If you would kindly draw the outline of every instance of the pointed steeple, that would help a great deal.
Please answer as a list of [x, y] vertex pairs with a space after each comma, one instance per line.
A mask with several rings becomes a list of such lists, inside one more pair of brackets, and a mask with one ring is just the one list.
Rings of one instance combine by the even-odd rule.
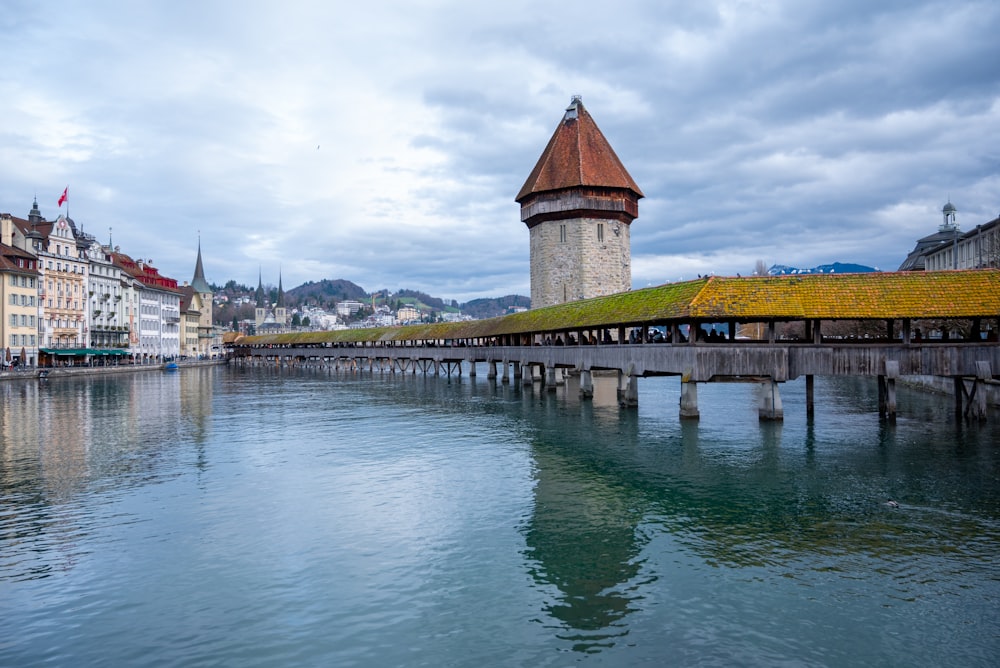
[[267, 299], [265, 293], [262, 283], [262, 277], [260, 267], [259, 270], [259, 281], [255, 296], [256, 296], [256, 308], [261, 309], [267, 309], [268, 307]]
[[191, 285], [198, 293], [210, 293], [211, 289], [205, 278], [204, 274], [201, 250], [200, 245], [200, 236], [199, 236], [197, 257], [195, 270]]
[[276, 304], [276, 308], [283, 308], [285, 305], [285, 299], [283, 290], [282, 285], [282, 280], [280, 270], [279, 271], [279, 280], [277, 300]]

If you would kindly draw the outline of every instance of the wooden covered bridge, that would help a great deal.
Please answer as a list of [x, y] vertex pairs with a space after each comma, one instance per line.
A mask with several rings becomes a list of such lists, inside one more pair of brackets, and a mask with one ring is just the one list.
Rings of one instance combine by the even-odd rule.
[[487, 320], [464, 322], [240, 337], [232, 345], [233, 360], [241, 364], [316, 364], [394, 373], [462, 373], [463, 363], [474, 376], [477, 363], [486, 363], [489, 376], [518, 380], [525, 383], [541, 382], [553, 390], [568, 369], [580, 374], [582, 396], [592, 395], [592, 371], [618, 372], [620, 404], [633, 407], [638, 401], [637, 378], [673, 374], [681, 378], [680, 417], [698, 418], [697, 387], [702, 382], [758, 382], [765, 385], [759, 412], [762, 419], [782, 419], [780, 382], [806, 377], [807, 411], [813, 411], [813, 376], [870, 376], [878, 378], [880, 414], [893, 419], [896, 413], [895, 380], [905, 376], [935, 376], [953, 378], [957, 412], [982, 419], [987, 413], [984, 386], [1000, 374], [1000, 269], [962, 271], [735, 277], [711, 277], [561, 304]]

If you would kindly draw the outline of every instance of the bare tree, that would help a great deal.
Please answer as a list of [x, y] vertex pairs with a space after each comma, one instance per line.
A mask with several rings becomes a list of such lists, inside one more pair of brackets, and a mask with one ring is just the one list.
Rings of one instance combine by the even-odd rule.
[[754, 275], [759, 276], [764, 276], [768, 275], [768, 267], [763, 259], [758, 259], [755, 264], [754, 271]]

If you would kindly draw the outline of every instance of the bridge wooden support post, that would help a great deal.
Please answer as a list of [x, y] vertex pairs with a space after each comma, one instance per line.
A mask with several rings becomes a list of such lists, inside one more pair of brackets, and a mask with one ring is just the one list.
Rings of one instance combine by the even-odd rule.
[[565, 385], [567, 376], [567, 372], [564, 368], [556, 367], [555, 370], [555, 386]]
[[985, 388], [985, 381], [992, 378], [991, 366], [988, 361], [976, 361], [976, 376], [970, 380], [972, 389], [968, 389], [965, 377], [955, 377], [955, 404], [956, 415], [983, 421], [987, 418], [987, 406]]
[[[432, 374], [436, 377], [440, 376], [440, 370], [441, 362], [435, 359], [432, 363], [433, 364], [434, 374]], [[426, 375], [426, 370], [425, 373]]]
[[897, 409], [896, 398], [896, 389], [895, 382], [899, 375], [899, 365], [898, 361], [892, 360], [885, 360], [885, 375], [878, 375], [879, 414], [880, 418], [884, 418], [891, 422], [895, 422]]
[[810, 374], [805, 376], [806, 394], [806, 412], [807, 418], [814, 418], [814, 376]]
[[469, 366], [469, 377], [474, 378], [477, 376], [476, 363], [475, 359], [467, 359]]
[[687, 369], [681, 377], [681, 390], [679, 402], [679, 416], [681, 420], [696, 420], [700, 419], [700, 412], [698, 406], [697, 383], [691, 380], [693, 373], [693, 369]]
[[764, 421], [783, 421], [783, 407], [780, 394], [780, 390], [778, 382], [772, 379], [761, 382], [761, 392], [759, 410], [759, 420]]
[[512, 364], [513, 378], [515, 382], [521, 380], [522, 376], [522, 366], [520, 362], [514, 361]]
[[487, 362], [487, 379], [496, 379], [497, 375], [497, 364], [495, 360], [489, 359]]
[[594, 394], [594, 389], [592, 375], [591, 371], [588, 369], [580, 370], [580, 384], [579, 395], [581, 398], [588, 399], [593, 398]]
[[532, 364], [522, 363], [522, 368], [524, 372], [522, 376], [522, 384], [525, 386], [531, 386], [536, 379], [535, 376], [536, 366]]
[[507, 360], [502, 360], [502, 368], [501, 383], [506, 384], [510, 383], [510, 377], [509, 370], [510, 362]]
[[553, 366], [545, 367], [544, 385], [546, 390], [550, 392], [555, 392], [557, 388], [557, 382], [556, 378], [557, 372], [557, 368]]

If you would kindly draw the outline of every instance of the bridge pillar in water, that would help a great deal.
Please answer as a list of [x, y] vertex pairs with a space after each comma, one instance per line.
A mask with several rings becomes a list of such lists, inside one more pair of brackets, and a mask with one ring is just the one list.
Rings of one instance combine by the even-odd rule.
[[512, 362], [513, 376], [514, 381], [519, 381], [522, 377], [522, 366], [520, 362], [516, 361]]
[[553, 366], [545, 367], [544, 386], [548, 392], [555, 392], [557, 388], [557, 381], [556, 377], [557, 373], [557, 368]]
[[898, 361], [890, 360], [885, 360], [885, 374], [878, 376], [878, 391], [879, 413], [880, 418], [885, 418], [892, 422], [895, 422], [897, 409], [895, 380], [899, 375], [899, 365]]
[[808, 418], [812, 418], [814, 415], [814, 376], [810, 374], [805, 377], [806, 399], [806, 414]]
[[623, 408], [633, 408], [638, 406], [638, 376], [630, 373], [628, 375], [620, 370], [618, 372], [618, 389], [617, 391], [619, 406]]
[[503, 360], [501, 364], [502, 364], [502, 369], [501, 382], [506, 384], [510, 382], [509, 367], [511, 363], [507, 360]]
[[491, 360], [487, 360], [487, 379], [496, 379], [497, 375], [497, 364], [495, 360], [489, 359]]
[[522, 384], [525, 386], [531, 386], [536, 379], [535, 376], [536, 366], [531, 364], [523, 364], [522, 368], [525, 372], [523, 373], [522, 380]]
[[778, 382], [772, 379], [768, 379], [760, 384], [760, 394], [759, 419], [763, 421], [783, 421], [783, 409]]
[[700, 412], [698, 406], [698, 402], [697, 383], [691, 380], [692, 370], [688, 369], [681, 377], [681, 389], [679, 401], [679, 418], [682, 420], [696, 420], [700, 419]]
[[475, 378], [477, 374], [476, 367], [476, 363], [474, 359], [467, 360], [469, 367], [469, 378]]
[[582, 398], [593, 398], [594, 394], [594, 389], [592, 375], [591, 371], [588, 369], [580, 371], [580, 383], [579, 396]]

